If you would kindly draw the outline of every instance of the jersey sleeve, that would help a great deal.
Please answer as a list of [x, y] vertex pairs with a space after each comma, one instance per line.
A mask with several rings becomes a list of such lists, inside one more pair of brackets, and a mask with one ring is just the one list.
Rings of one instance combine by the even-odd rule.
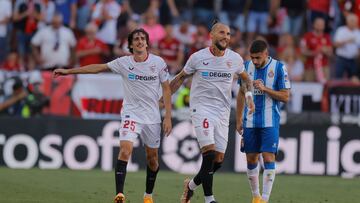
[[[246, 71], [247, 71], [250, 61], [246, 61], [242, 63], [243, 69], [243, 71], [241, 72]], [[242, 85], [242, 81], [240, 77], [239, 77], [237, 82], [239, 85], [240, 87]], [[241, 73], [240, 71], [239, 75]]]
[[124, 71], [124, 65], [123, 60], [124, 62], [123, 58], [118, 58], [114, 60], [107, 63], [107, 65], [112, 72], [123, 75]]
[[235, 73], [239, 75], [240, 74], [243, 72], [244, 72], [245, 68], [243, 59], [242, 58], [239, 54], [236, 54], [234, 58], [234, 66], [236, 70]]
[[161, 61], [160, 65], [161, 69], [159, 73], [159, 78], [161, 83], [162, 83], [169, 80], [169, 73], [167, 63], [166, 65], [165, 61], [161, 60]]
[[191, 74], [195, 73], [196, 69], [196, 58], [194, 54], [190, 56], [185, 65], [183, 70], [184, 70], [185, 73], [190, 75]]
[[285, 65], [281, 65], [279, 68], [278, 72], [277, 85], [279, 90], [284, 89], [290, 89], [291, 87], [289, 78], [287, 68], [286, 69]]

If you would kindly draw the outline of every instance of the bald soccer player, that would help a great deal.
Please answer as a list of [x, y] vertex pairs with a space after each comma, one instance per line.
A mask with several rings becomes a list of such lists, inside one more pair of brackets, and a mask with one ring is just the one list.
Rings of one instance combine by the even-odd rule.
[[[189, 203], [195, 189], [202, 184], [205, 198], [205, 203], [216, 203], [212, 190], [213, 182], [213, 173], [219, 169], [224, 159], [224, 155], [227, 147], [228, 137], [229, 121], [231, 106], [231, 89], [233, 82], [234, 76], [237, 75], [246, 83], [246, 102], [250, 112], [254, 110], [254, 105], [250, 91], [251, 87], [251, 82], [244, 68], [242, 56], [227, 48], [230, 40], [230, 30], [228, 26], [217, 22], [213, 24], [210, 35], [212, 42], [211, 46], [200, 50], [191, 55], [182, 71], [171, 81], [170, 85], [172, 94], [177, 91], [187, 77], [192, 76], [192, 83], [190, 97], [191, 120], [194, 126], [198, 142], [200, 146], [203, 159], [200, 170], [196, 176], [191, 180], [187, 179], [184, 182], [184, 192], [181, 198], [181, 203]], [[238, 103], [244, 103], [244, 100], [237, 100]], [[240, 95], [245, 93], [239, 90]], [[242, 116], [241, 114], [236, 116]]]

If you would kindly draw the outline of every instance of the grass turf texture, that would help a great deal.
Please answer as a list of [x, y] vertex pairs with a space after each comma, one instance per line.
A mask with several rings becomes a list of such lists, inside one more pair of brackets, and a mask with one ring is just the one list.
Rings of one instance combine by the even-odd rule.
[[[45, 202], [58, 203], [110, 203], [113, 201], [115, 186], [113, 172], [104, 172], [100, 170], [82, 171], [72, 171], [67, 169], [53, 170], [42, 170], [38, 169], [22, 170], [17, 170], [5, 168], [0, 168], [0, 203], [41, 203]], [[360, 182], [359, 178], [351, 179], [344, 179], [337, 177], [301, 176], [277, 175], [270, 202], [273, 203], [351, 203], [360, 202]], [[225, 173], [217, 173], [214, 178], [214, 193], [217, 199], [221, 203], [249, 203], [251, 198], [250, 191], [245, 174]], [[178, 203], [183, 189], [183, 180], [186, 176], [171, 172], [164, 171], [160, 171], [155, 188], [154, 195], [154, 203]], [[142, 171], [134, 173], [128, 173], [125, 188], [127, 203], [141, 203], [144, 190], [145, 190], [145, 172]], [[196, 190], [192, 203], [204, 203], [201, 187]]]

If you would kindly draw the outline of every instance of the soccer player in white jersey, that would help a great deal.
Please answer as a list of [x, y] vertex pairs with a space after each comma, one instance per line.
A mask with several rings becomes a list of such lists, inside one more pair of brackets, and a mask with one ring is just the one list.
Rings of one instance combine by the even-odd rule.
[[[250, 47], [250, 53], [251, 61], [245, 62], [245, 67], [246, 71], [253, 82], [254, 87], [253, 91], [255, 107], [255, 112], [250, 114], [248, 108], [245, 107], [244, 114], [243, 125], [238, 122], [238, 131], [241, 131], [244, 126], [244, 144], [243, 148], [247, 157], [247, 174], [253, 197], [252, 203], [267, 203], [269, 199], [275, 177], [275, 157], [277, 152], [279, 139], [280, 115], [279, 105], [281, 101], [285, 103], [289, 100], [290, 88], [290, 83], [286, 67], [279, 61], [268, 56], [268, 47], [266, 42], [262, 40], [255, 40]], [[259, 170], [258, 161], [261, 153], [264, 161], [263, 186], [262, 195], [260, 195], [259, 186]]]
[[145, 145], [147, 164], [146, 191], [144, 195], [144, 203], [153, 203], [152, 194], [157, 174], [159, 169], [158, 156], [158, 149], [160, 144], [161, 120], [159, 109], [160, 85], [162, 86], [164, 104], [166, 111], [163, 122], [163, 130], [165, 135], [168, 136], [172, 128], [171, 119], [171, 93], [168, 78], [169, 76], [166, 64], [163, 59], [155, 55], [151, 54], [147, 51], [149, 44], [149, 35], [144, 29], [136, 29], [128, 35], [128, 47], [132, 55], [118, 58], [106, 64], [95, 64], [73, 69], [58, 69], [54, 70], [54, 76], [73, 74], [97, 73], [101, 72], [110, 71], [121, 75], [123, 79], [124, 95], [123, 108], [121, 114], [122, 121], [122, 126], [120, 130], [120, 150], [115, 170], [116, 192], [115, 203], [121, 203], [125, 202], [124, 187], [127, 163], [132, 153], [133, 147], [133, 143], [139, 135]]
[[[191, 180], [185, 180], [184, 188], [184, 192], [181, 198], [181, 203], [189, 203], [195, 189], [202, 184], [205, 198], [205, 203], [216, 203], [212, 190], [213, 180], [213, 173], [220, 168], [224, 158], [224, 154], [227, 148], [229, 119], [231, 107], [231, 88], [235, 74], [243, 80], [247, 82], [249, 89], [252, 85], [247, 74], [244, 70], [243, 60], [241, 56], [235, 52], [227, 49], [230, 38], [230, 30], [228, 26], [221, 23], [215, 23], [212, 28], [210, 35], [212, 42], [211, 46], [198, 51], [190, 56], [184, 68], [170, 83], [172, 94], [178, 89], [186, 78], [192, 75], [192, 83], [190, 97], [190, 105], [192, 121], [194, 126], [198, 142], [200, 146], [203, 159], [200, 170], [196, 176]], [[250, 111], [254, 110], [254, 105], [250, 94], [247, 101]]]

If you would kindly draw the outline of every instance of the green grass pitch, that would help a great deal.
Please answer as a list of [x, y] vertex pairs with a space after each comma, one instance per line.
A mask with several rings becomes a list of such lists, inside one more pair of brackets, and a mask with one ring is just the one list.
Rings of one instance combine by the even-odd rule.
[[[67, 169], [53, 170], [41, 170], [37, 169], [23, 170], [16, 170], [1, 167], [0, 170], [0, 203], [59, 203], [111, 203], [114, 196], [114, 191], [115, 185], [113, 172], [104, 172], [100, 170], [82, 171], [72, 171]], [[270, 201], [272, 203], [356, 203], [360, 202], [360, 182], [359, 178], [351, 179], [343, 179], [339, 177], [299, 176], [277, 175]], [[214, 177], [214, 193], [216, 198], [219, 203], [250, 203], [251, 194], [245, 174], [225, 173], [219, 172]], [[183, 188], [183, 180], [186, 176], [171, 172], [165, 171], [159, 171], [158, 178], [155, 188], [154, 197], [154, 203], [179, 203], [180, 196]], [[141, 203], [145, 186], [144, 182], [145, 178], [145, 172], [141, 171], [134, 173], [128, 173], [125, 188], [128, 203]], [[203, 203], [202, 188], [198, 188], [191, 203]]]

